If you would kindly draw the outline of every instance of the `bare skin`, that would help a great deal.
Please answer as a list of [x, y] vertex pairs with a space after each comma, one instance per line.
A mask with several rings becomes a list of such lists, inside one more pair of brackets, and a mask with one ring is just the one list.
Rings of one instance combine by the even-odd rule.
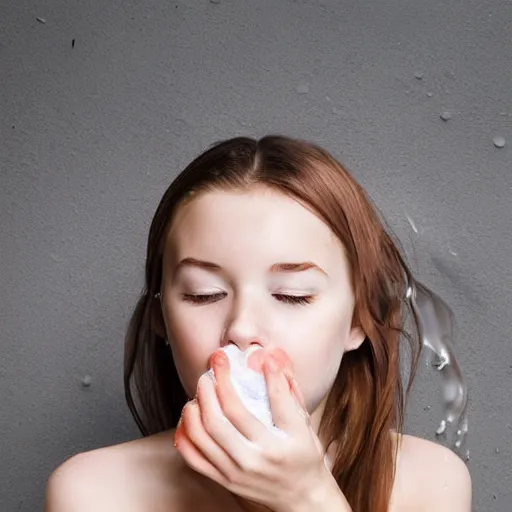
[[[174, 360], [182, 383], [189, 397], [194, 396], [199, 378], [206, 370], [210, 356], [222, 346], [232, 342], [243, 351], [255, 343], [264, 347], [275, 344], [286, 352], [293, 363], [294, 373], [316, 432], [323, 410], [324, 401], [334, 381], [344, 352], [358, 349], [365, 336], [360, 327], [352, 323], [355, 301], [349, 278], [349, 265], [340, 242], [318, 217], [289, 197], [265, 191], [255, 191], [249, 194], [214, 192], [195, 199], [177, 213], [166, 246], [161, 287], [161, 304], [164, 323], [160, 336], [169, 339]], [[174, 448], [174, 431], [169, 431], [154, 436], [77, 455], [66, 462], [53, 473], [48, 484], [46, 512], [70, 512], [120, 510], [127, 512], [179, 512], [183, 511], [236, 512], [261, 510], [232, 494], [215, 480], [192, 470], [190, 462], [198, 462], [198, 455]], [[466, 466], [455, 454], [440, 445], [410, 436], [404, 436], [397, 463], [397, 471], [389, 512], [469, 512], [471, 508], [471, 483]], [[297, 269], [297, 262], [314, 262], [316, 268]], [[207, 299], [199, 303], [192, 301], [198, 297]], [[373, 482], [361, 482], [370, 487]], [[199, 461], [207, 469], [206, 461]]]
[[[187, 512], [191, 510], [199, 512], [244, 512], [245, 510], [226, 489], [200, 474], [190, 469], [173, 446], [174, 431], [167, 431], [156, 435], [75, 455], [56, 469], [49, 480], [44, 512], [83, 512], [93, 510], [97, 512], [120, 510], [124, 512]], [[469, 512], [471, 499], [469, 475], [463, 462], [451, 451], [437, 444], [415, 437], [405, 435], [400, 449], [396, 475], [389, 512], [426, 512], [459, 511]]]

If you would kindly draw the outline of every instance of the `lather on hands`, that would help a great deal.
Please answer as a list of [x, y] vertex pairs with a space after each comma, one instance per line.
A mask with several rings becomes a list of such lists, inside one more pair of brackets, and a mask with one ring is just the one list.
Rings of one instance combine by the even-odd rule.
[[350, 510], [324, 460], [324, 449], [309, 422], [303, 397], [291, 372], [291, 362], [283, 350], [274, 348], [266, 350], [263, 367], [274, 424], [287, 434], [286, 438], [276, 436], [245, 408], [231, 383], [228, 356], [221, 350], [215, 352], [211, 359], [217, 385], [205, 374], [199, 379], [196, 397], [185, 405], [175, 435], [175, 446], [190, 467], [213, 480], [235, 494], [266, 506], [276, 512], [292, 512], [311, 509], [314, 505], [316, 511], [332, 509], [339, 503], [337, 510]]

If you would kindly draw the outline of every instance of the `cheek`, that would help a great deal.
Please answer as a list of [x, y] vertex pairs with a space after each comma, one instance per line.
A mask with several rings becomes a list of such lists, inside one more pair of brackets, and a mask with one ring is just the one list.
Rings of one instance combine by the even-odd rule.
[[172, 352], [177, 371], [183, 386], [188, 396], [191, 398], [195, 395], [198, 379], [208, 368], [208, 364], [210, 356], [218, 347], [218, 341], [219, 339], [213, 326], [203, 319], [201, 321], [193, 320], [184, 315], [179, 315], [179, 308], [176, 308], [176, 314], [168, 316], [168, 334]]
[[301, 332], [293, 339], [287, 338], [289, 353], [294, 365], [295, 375], [310, 411], [314, 411], [329, 392], [335, 380], [344, 352], [344, 340], [350, 330], [350, 319], [343, 318], [343, 314], [330, 314], [321, 315], [319, 320], [302, 325]]
[[318, 406], [329, 392], [334, 382], [343, 356], [343, 349], [341, 341], [339, 337], [335, 337], [319, 339], [318, 343], [314, 344], [312, 350], [295, 359], [295, 375], [305, 399], [309, 411], [313, 412]]

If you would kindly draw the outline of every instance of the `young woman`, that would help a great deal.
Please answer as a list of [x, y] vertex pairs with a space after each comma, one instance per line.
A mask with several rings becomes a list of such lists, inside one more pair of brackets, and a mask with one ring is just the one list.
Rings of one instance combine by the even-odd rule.
[[[76, 455], [55, 470], [48, 482], [46, 512], [118, 511], [149, 512], [215, 511], [334, 512], [469, 512], [471, 508], [471, 480], [465, 464], [449, 449], [425, 440], [402, 434], [405, 398], [401, 377], [399, 346], [407, 340], [414, 356], [410, 375], [414, 375], [420, 347], [417, 320], [413, 314], [414, 333], [404, 332], [406, 313], [411, 311], [404, 293], [413, 277], [363, 189], [340, 163], [318, 145], [282, 136], [267, 136], [259, 140], [240, 137], [218, 143], [196, 158], [171, 184], [159, 204], [149, 232], [144, 290], [135, 308], [126, 337], [125, 385], [128, 404], [143, 435], [141, 439]], [[229, 381], [229, 365], [220, 349], [231, 344], [242, 350], [257, 346], [250, 367], [265, 374], [274, 423], [286, 433], [285, 439], [269, 431], [242, 404]], [[213, 367], [217, 384], [203, 374]]]

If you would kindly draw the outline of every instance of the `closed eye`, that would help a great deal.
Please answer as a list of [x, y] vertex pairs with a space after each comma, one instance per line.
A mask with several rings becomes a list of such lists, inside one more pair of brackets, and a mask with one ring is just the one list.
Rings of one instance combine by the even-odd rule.
[[[227, 294], [223, 293], [218, 293], [216, 294], [206, 294], [202, 295], [190, 294], [182, 294], [184, 301], [189, 302], [196, 304], [206, 304], [210, 303], [215, 302]], [[309, 304], [313, 302], [315, 297], [311, 295], [304, 296], [300, 296], [281, 294], [272, 294], [278, 301], [293, 305], [304, 305]]]

